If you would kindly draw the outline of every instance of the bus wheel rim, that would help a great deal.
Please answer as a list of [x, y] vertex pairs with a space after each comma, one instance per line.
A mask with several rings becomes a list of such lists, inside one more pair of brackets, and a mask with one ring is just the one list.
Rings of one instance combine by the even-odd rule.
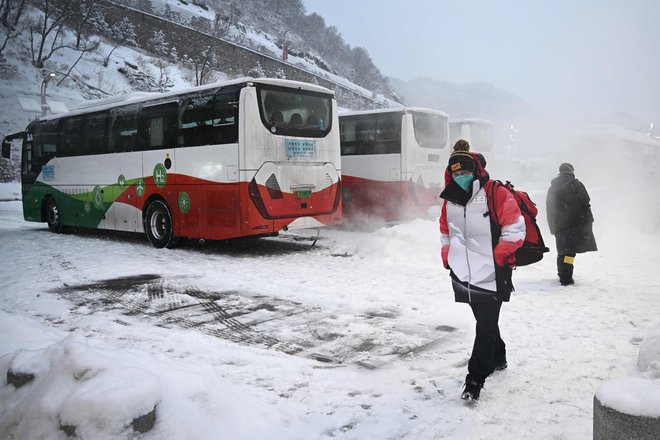
[[48, 211], [48, 219], [49, 223], [53, 224], [57, 223], [59, 219], [59, 215], [58, 211], [57, 206], [53, 204]]
[[151, 232], [156, 239], [160, 240], [164, 239], [167, 230], [166, 225], [165, 216], [160, 213], [154, 213], [151, 218], [150, 224], [151, 228]]

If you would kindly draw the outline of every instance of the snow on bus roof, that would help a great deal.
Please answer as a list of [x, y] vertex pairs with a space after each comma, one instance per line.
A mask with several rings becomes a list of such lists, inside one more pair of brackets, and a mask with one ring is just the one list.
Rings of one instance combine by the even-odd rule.
[[629, 130], [618, 126], [586, 126], [572, 133], [571, 137], [579, 139], [587, 138], [598, 139], [612, 139], [647, 145], [660, 148], [660, 140], [647, 133]]
[[166, 99], [169, 97], [175, 97], [186, 94], [215, 89], [222, 87], [238, 84], [246, 83], [263, 84], [286, 87], [302, 90], [334, 95], [334, 91], [325, 87], [313, 84], [298, 81], [274, 78], [258, 78], [244, 77], [226, 81], [221, 81], [204, 85], [171, 91], [163, 93], [153, 92], [134, 92], [91, 101], [87, 101], [75, 107], [68, 112], [55, 115], [48, 115], [44, 117], [40, 117], [39, 120], [47, 120], [60, 118], [66, 116], [88, 113], [105, 110], [121, 105], [143, 102], [156, 99]]
[[459, 119], [451, 119], [450, 118], [449, 123], [459, 123], [468, 124], [473, 123], [482, 124], [493, 125], [495, 124], [491, 121], [486, 119], [478, 118], [461, 118]]
[[392, 113], [396, 112], [407, 113], [418, 112], [435, 114], [435, 115], [448, 117], [448, 114], [444, 112], [439, 110], [421, 107], [407, 107], [404, 106], [400, 107], [396, 107], [380, 109], [371, 110], [351, 111], [338, 113], [340, 117], [345, 116], [362, 115], [367, 114], [388, 113]]

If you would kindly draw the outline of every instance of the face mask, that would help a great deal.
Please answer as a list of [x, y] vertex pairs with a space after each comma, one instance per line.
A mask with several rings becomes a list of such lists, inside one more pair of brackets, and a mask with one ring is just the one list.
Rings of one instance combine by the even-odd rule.
[[455, 182], [464, 190], [467, 191], [467, 190], [473, 181], [474, 177], [472, 173], [468, 174], [463, 174], [455, 176], [452, 177]]

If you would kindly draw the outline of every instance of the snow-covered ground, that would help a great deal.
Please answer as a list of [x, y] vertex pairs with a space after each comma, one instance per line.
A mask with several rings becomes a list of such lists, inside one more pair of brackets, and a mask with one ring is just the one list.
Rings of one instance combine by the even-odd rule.
[[[593, 203], [600, 251], [576, 257], [576, 286], [560, 287], [556, 279], [553, 253], [535, 265], [514, 272], [515, 293], [502, 310], [501, 329], [508, 348], [509, 368], [488, 378], [480, 401], [470, 406], [459, 399], [473, 337], [473, 318], [467, 305], [454, 303], [447, 273], [440, 267], [438, 223], [424, 220], [369, 231], [323, 230], [316, 246], [295, 236], [224, 243], [189, 244], [176, 250], [156, 250], [141, 236], [89, 231], [58, 235], [50, 233], [44, 224], [24, 222], [19, 201], [0, 202], [0, 373], [33, 373], [36, 379], [19, 388], [5, 384], [0, 388], [0, 438], [66, 438], [66, 430], [88, 440], [132, 437], [132, 420], [156, 410], [155, 426], [139, 438], [242, 439], [390, 438], [431, 439], [582, 439], [591, 437], [593, 397], [599, 387], [619, 377], [642, 381], [647, 391], [642, 407], [623, 400], [614, 386], [601, 390], [605, 400], [657, 416], [660, 391], [660, 275], [656, 268], [660, 238], [657, 233], [623, 224], [605, 212], [609, 198], [596, 192]], [[18, 191], [18, 184], [0, 185], [0, 199]], [[298, 237], [314, 237], [313, 231], [300, 231]]]

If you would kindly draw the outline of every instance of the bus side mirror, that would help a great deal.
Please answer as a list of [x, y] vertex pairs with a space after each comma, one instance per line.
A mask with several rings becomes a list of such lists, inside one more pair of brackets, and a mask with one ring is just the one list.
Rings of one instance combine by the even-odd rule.
[[5, 159], [10, 159], [11, 153], [11, 141], [4, 140], [2, 143], [2, 157], [7, 158]]

